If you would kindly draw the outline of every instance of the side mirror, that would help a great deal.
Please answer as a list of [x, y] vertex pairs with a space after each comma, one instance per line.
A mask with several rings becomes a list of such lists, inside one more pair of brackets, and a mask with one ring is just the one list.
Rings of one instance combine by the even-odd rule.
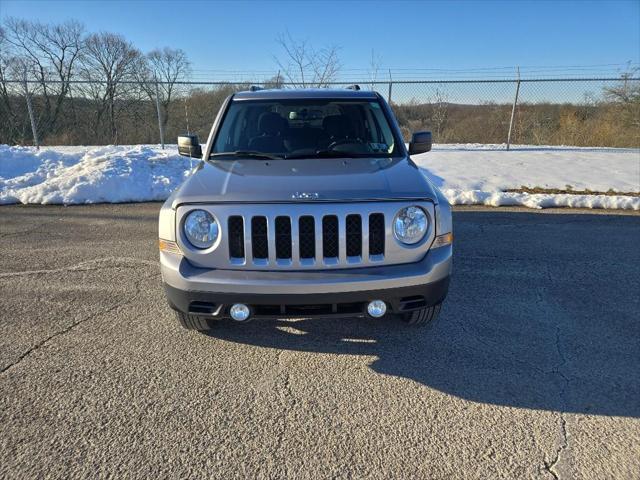
[[429, 131], [423, 131], [419, 132], [414, 132], [409, 146], [409, 154], [411, 155], [423, 153], [430, 151], [432, 147], [432, 133]]
[[197, 135], [179, 135], [178, 138], [178, 151], [180, 155], [189, 157], [194, 158], [202, 158], [202, 151], [200, 143]]

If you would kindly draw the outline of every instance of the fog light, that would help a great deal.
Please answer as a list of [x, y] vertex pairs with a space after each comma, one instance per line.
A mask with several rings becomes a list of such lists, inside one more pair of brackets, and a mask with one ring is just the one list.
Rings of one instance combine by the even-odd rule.
[[248, 320], [250, 314], [250, 310], [248, 306], [244, 304], [234, 304], [230, 310], [230, 314], [233, 320], [241, 322]]
[[374, 300], [369, 303], [367, 307], [368, 314], [372, 317], [379, 318], [385, 315], [387, 308], [386, 303], [381, 300]]

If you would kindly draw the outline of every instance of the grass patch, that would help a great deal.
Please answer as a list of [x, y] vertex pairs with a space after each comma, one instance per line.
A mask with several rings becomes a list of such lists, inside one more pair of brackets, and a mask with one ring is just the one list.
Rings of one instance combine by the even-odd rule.
[[[588, 189], [584, 190], [574, 190], [570, 188], [566, 189], [545, 188], [537, 187], [530, 187], [522, 186], [518, 189], [507, 189], [503, 192], [516, 193], [543, 194], [561, 194], [584, 195], [595, 195], [618, 196], [623, 196], [640, 197], [640, 192], [618, 192], [611, 189], [605, 192], [599, 191], [593, 191]], [[571, 187], [568, 184], [567, 187]]]

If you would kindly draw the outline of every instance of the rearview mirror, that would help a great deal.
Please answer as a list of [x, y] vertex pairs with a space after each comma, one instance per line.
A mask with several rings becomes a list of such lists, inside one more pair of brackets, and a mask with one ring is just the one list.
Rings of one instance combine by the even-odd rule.
[[414, 132], [409, 146], [409, 155], [424, 153], [430, 151], [432, 147], [432, 133], [429, 131], [423, 131], [419, 132]]
[[200, 143], [197, 135], [191, 135], [187, 134], [178, 136], [178, 151], [180, 155], [189, 157], [194, 158], [202, 158], [202, 151]]

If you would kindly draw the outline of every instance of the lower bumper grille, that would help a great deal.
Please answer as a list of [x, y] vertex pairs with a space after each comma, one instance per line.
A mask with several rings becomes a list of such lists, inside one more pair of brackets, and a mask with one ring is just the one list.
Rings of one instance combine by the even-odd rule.
[[294, 317], [308, 317], [322, 315], [353, 315], [364, 314], [366, 307], [366, 303], [354, 303], [320, 304], [296, 305], [263, 305], [253, 306], [253, 310], [254, 316]]

